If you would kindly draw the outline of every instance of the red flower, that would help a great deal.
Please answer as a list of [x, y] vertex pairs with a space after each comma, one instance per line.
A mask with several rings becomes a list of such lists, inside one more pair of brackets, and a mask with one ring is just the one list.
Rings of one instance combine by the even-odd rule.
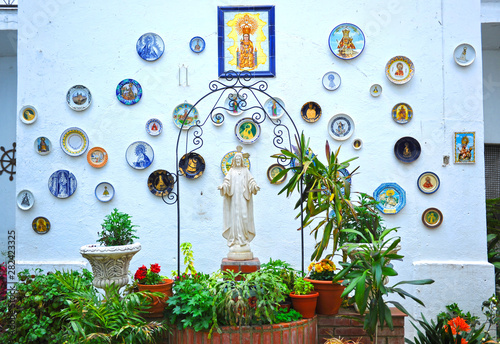
[[147, 268], [143, 265], [142, 267], [138, 268], [138, 269], [135, 274], [134, 277], [136, 280], [141, 280], [145, 278], [147, 274]]
[[156, 262], [155, 264], [151, 264], [151, 272], [155, 273], [159, 273], [160, 272], [160, 268], [161, 268]]
[[[460, 331], [470, 332], [470, 327], [463, 318], [459, 317], [456, 317], [447, 322], [449, 323], [448, 324], [451, 328], [453, 336], [454, 335], [455, 335]], [[462, 340], [462, 344], [467, 344], [467, 341]], [[448, 328], [446, 326], [446, 332]]]
[[466, 339], [462, 338], [461, 340], [461, 344], [468, 344], [468, 343]]

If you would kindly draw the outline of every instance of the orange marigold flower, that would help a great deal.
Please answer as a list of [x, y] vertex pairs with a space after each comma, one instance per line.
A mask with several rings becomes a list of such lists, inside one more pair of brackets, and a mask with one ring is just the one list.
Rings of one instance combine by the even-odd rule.
[[[449, 323], [448, 324], [451, 328], [453, 336], [454, 335], [455, 335], [460, 331], [470, 332], [470, 327], [463, 318], [459, 317], [456, 317], [447, 322]], [[463, 341], [462, 344], [464, 344]]]
[[315, 266], [315, 271], [319, 273], [323, 271], [323, 269], [321, 265], [322, 264], [316, 263]]
[[308, 267], [308, 271], [311, 271], [314, 266], [314, 264], [315, 263], [311, 262]]

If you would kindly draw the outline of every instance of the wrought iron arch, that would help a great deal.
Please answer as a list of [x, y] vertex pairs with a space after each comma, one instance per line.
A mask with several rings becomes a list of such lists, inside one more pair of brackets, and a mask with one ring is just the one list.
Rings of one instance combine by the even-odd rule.
[[[294, 121], [285, 108], [272, 96], [267, 92], [268, 84], [262, 80], [252, 82], [253, 78], [251, 72], [242, 72], [228, 71], [223, 78], [223, 81], [213, 80], [209, 84], [210, 91], [196, 101], [182, 119], [176, 143], [176, 168], [174, 173], [169, 173], [175, 183], [175, 191], [162, 195], [162, 200], [169, 205], [177, 204], [177, 271], [180, 276], [180, 237], [181, 233], [180, 224], [180, 187], [179, 150], [182, 134], [185, 133], [185, 153], [191, 153], [203, 147], [203, 126], [210, 121], [214, 123], [223, 122], [225, 117], [222, 111], [226, 112], [236, 108], [246, 111], [253, 111], [251, 119], [259, 125], [267, 120], [274, 126], [273, 133], [273, 143], [276, 148], [292, 150], [292, 136], [300, 136]], [[206, 118], [194, 121], [188, 129], [184, 129], [186, 121], [194, 108], [201, 102], [212, 95], [218, 95], [216, 100]], [[292, 132], [281, 120], [284, 116], [278, 119], [272, 119], [257, 96], [259, 94], [264, 95], [274, 100], [284, 113], [292, 125]], [[304, 272], [304, 243], [302, 202], [301, 206], [301, 267]], [[277, 158], [278, 162], [285, 166], [290, 165], [290, 160]], [[192, 142], [194, 148], [188, 152], [189, 134], [193, 135]], [[224, 94], [229, 96], [229, 101], [226, 107]], [[249, 105], [251, 100], [255, 100], [257, 105]], [[220, 100], [224, 100], [222, 106]], [[301, 181], [300, 188], [303, 187]]]

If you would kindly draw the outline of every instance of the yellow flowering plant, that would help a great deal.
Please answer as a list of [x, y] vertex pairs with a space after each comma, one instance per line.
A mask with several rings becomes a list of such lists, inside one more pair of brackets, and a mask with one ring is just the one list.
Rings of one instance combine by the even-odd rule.
[[329, 259], [323, 259], [318, 262], [311, 262], [308, 268], [309, 274], [309, 278], [313, 280], [330, 280], [334, 279], [336, 267], [334, 263]]

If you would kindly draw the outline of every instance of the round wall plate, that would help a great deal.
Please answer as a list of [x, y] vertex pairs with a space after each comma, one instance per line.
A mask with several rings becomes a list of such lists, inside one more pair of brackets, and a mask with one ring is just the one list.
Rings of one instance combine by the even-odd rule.
[[157, 170], [150, 174], [147, 183], [149, 189], [153, 195], [161, 197], [169, 194], [173, 190], [174, 184], [174, 179], [172, 175], [168, 171], [164, 170]]
[[182, 128], [182, 130], [187, 130], [196, 124], [199, 119], [199, 114], [197, 108], [192, 105], [188, 103], [183, 103], [174, 108], [173, 115], [172, 114], [174, 123], [178, 128]]
[[423, 212], [422, 216], [422, 220], [423, 224], [429, 228], [435, 228], [440, 226], [443, 220], [443, 216], [440, 210], [436, 208], [428, 208]]
[[196, 36], [192, 38], [189, 45], [191, 50], [196, 53], [201, 53], [205, 48], [205, 43], [204, 39], [198, 36]]
[[62, 134], [60, 138], [60, 144], [63, 151], [67, 154], [71, 156], [79, 156], [83, 154], [87, 151], [89, 144], [89, 139], [86, 133], [80, 128], [73, 127], [65, 130]]
[[203, 157], [199, 153], [191, 152], [186, 154], [180, 159], [179, 164], [180, 175], [186, 176], [186, 178], [191, 179], [196, 179], [200, 177], [203, 173], [205, 169], [205, 162]]
[[32, 222], [32, 227], [34, 231], [38, 234], [45, 234], [49, 231], [51, 227], [51, 223], [50, 222], [47, 218], [43, 217], [36, 217]]
[[331, 71], [332, 72], [328, 72], [323, 76], [322, 81], [324, 88], [330, 91], [333, 91], [339, 88], [341, 84], [341, 78], [339, 74], [335, 72]]
[[74, 175], [70, 172], [66, 170], [58, 170], [49, 177], [48, 184], [49, 191], [57, 198], [67, 198], [71, 196], [75, 192], [77, 188], [77, 181]]
[[354, 131], [355, 125], [354, 127], [354, 122], [350, 116], [346, 114], [337, 114], [330, 119], [328, 126], [328, 131], [331, 137], [337, 140], [342, 141], [346, 140], [351, 137]]
[[352, 144], [354, 149], [358, 150], [362, 148], [363, 142], [360, 138], [355, 138], [357, 139], [354, 139]]
[[267, 175], [268, 179], [271, 184], [279, 184], [283, 183], [286, 179], [287, 178], [287, 174], [286, 174], [280, 178], [280, 179], [273, 183], [273, 181], [274, 177], [278, 175], [279, 173], [285, 169], [285, 167], [280, 164], [277, 163], [270, 166], [267, 171]]
[[285, 113], [285, 105], [283, 101], [279, 98], [275, 97], [274, 99], [270, 98], [265, 102], [263, 107], [264, 107], [269, 118], [274, 120], [277, 119], [281, 118]]
[[142, 35], [138, 40], [136, 44], [136, 49], [139, 56], [143, 59], [150, 62], [158, 60], [162, 56], [164, 52], [165, 45], [163, 40], [158, 34], [150, 32]]
[[27, 124], [31, 124], [35, 122], [38, 116], [37, 110], [33, 106], [29, 105], [27, 105], [22, 107], [19, 113], [20, 118], [23, 123]]
[[331, 52], [337, 57], [344, 60], [349, 60], [355, 58], [361, 54], [365, 46], [365, 36], [361, 29], [356, 25], [348, 23], [344, 23], [339, 25], [338, 25], [331, 31], [328, 42]]
[[99, 201], [104, 202], [108, 202], [112, 200], [115, 194], [115, 191], [113, 185], [107, 182], [101, 182], [96, 186], [95, 191], [95, 196]]
[[136, 80], [132, 79], [124, 79], [117, 85], [116, 92], [117, 99], [122, 103], [126, 105], [133, 105], [139, 102], [142, 97], [142, 88], [140, 84]]
[[244, 118], [239, 120], [235, 126], [235, 134], [238, 140], [245, 144], [251, 144], [255, 143], [260, 136], [261, 130], [260, 125], [251, 118]]
[[28, 210], [32, 208], [34, 204], [35, 200], [33, 193], [30, 191], [25, 189], [25, 190], [20, 191], [17, 196], [17, 203], [18, 207], [22, 210]]
[[86, 109], [90, 106], [92, 101], [92, 97], [90, 92], [86, 86], [80, 85], [75, 85], [68, 90], [66, 97], [66, 102], [70, 108], [76, 111], [82, 111]]
[[310, 101], [304, 104], [301, 109], [301, 115], [304, 120], [309, 123], [313, 123], [317, 121], [318, 121], [321, 116], [322, 112], [321, 107], [315, 102]]
[[87, 154], [87, 159], [88, 163], [93, 167], [98, 168], [100, 168], [107, 164], [108, 158], [108, 156], [107, 151], [100, 147], [92, 147]]
[[398, 84], [405, 84], [411, 80], [415, 72], [415, 68], [412, 61], [408, 58], [404, 56], [395, 56], [388, 61], [385, 68], [386, 75], [389, 80], [393, 83]]
[[426, 194], [430, 194], [434, 193], [439, 189], [440, 185], [440, 180], [438, 176], [433, 172], [427, 171], [429, 172], [425, 172], [420, 175], [417, 181], [417, 185], [420, 191]]
[[163, 127], [162, 123], [159, 119], [153, 118], [149, 120], [148, 120], [146, 124], [146, 132], [151, 135], [154, 136], [158, 136], [162, 131]]
[[378, 84], [373, 84], [370, 88], [370, 92], [371, 96], [375, 97], [379, 97], [382, 93], [382, 87]]
[[50, 140], [46, 137], [41, 136], [43, 137], [38, 137], [34, 142], [34, 148], [37, 153], [41, 155], [46, 155], [50, 153], [52, 148], [52, 145]]
[[409, 105], [405, 103], [398, 103], [393, 107], [392, 112], [392, 117], [395, 122], [399, 124], [406, 124], [411, 121], [413, 115], [413, 111], [410, 105]]
[[395, 144], [394, 149], [394, 153], [398, 160], [405, 163], [410, 163], [417, 160], [420, 155], [421, 151], [421, 147], [419, 143], [415, 138], [411, 137], [401, 137]]
[[147, 143], [143, 141], [136, 141], [129, 146], [126, 152], [126, 159], [129, 165], [135, 169], [144, 169], [150, 166], [154, 159], [154, 152], [152, 147]]
[[463, 43], [456, 47], [454, 51], [454, 59], [457, 64], [464, 67], [471, 65], [474, 61], [476, 57], [476, 53], [474, 47], [469, 44], [465, 43]]

